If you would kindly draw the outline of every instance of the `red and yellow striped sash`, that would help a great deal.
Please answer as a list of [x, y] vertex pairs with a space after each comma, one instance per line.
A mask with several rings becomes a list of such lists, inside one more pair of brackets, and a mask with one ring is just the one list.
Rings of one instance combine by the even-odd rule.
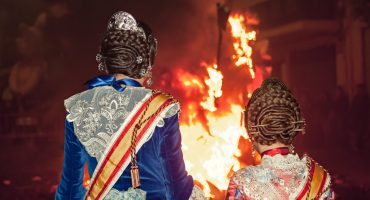
[[170, 105], [177, 101], [172, 98], [159, 92], [155, 92], [141, 105], [125, 127], [121, 128], [121, 133], [111, 142], [110, 147], [99, 163], [95, 171], [89, 188], [86, 194], [85, 200], [94, 200], [103, 199], [107, 192], [112, 188], [116, 181], [126, 168], [131, 159], [130, 154], [130, 150], [132, 139], [132, 137], [135, 127], [142, 119], [149, 119], [142, 123], [140, 127], [136, 127], [138, 129], [136, 139], [136, 144], [137, 144], [148, 138], [148, 129], [163, 110]]
[[297, 200], [303, 200], [310, 199], [308, 200], [316, 199], [314, 200], [319, 199], [320, 195], [322, 194], [327, 177], [327, 173], [322, 166], [321, 166], [308, 157], [307, 156], [307, 160], [309, 168], [309, 173], [305, 184], [300, 194], [298, 195]]

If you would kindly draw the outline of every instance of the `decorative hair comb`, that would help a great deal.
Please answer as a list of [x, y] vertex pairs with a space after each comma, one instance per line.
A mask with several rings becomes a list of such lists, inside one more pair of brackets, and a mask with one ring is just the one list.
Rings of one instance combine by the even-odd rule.
[[144, 31], [143, 28], [140, 27], [134, 17], [130, 14], [126, 12], [122, 11], [117, 11], [119, 12], [114, 13], [112, 17], [111, 17], [109, 21], [107, 30], [127, 30], [135, 32], [141, 37], [145, 38], [146, 40], [146, 36]]
[[[267, 124], [260, 124], [252, 126], [251, 127], [251, 128], [264, 127], [269, 125]], [[289, 123], [291, 124], [300, 124], [304, 123], [305, 125], [305, 120], [300, 120], [302, 121], [295, 121]]]
[[[305, 129], [303, 128], [296, 128], [291, 131], [298, 132], [302, 132], [303, 136], [305, 133]], [[254, 128], [264, 127], [268, 126], [268, 124], [259, 124], [257, 125], [253, 125], [249, 127]], [[302, 122], [305, 126], [305, 120], [301, 120], [299, 121], [295, 121], [289, 123], [291, 124], [302, 124]], [[253, 132], [249, 132], [249, 134], [258, 134], [261, 132], [257, 131], [251, 131]]]

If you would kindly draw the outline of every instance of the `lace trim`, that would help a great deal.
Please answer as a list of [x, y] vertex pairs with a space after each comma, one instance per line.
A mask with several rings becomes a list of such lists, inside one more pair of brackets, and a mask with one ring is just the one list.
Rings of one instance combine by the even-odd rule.
[[130, 188], [126, 191], [122, 192], [114, 188], [112, 188], [104, 198], [104, 200], [145, 200], [146, 198], [146, 192], [140, 189], [136, 189]]
[[327, 199], [329, 200], [334, 199], [334, 193], [331, 189], [331, 177], [329, 173], [327, 172], [325, 170], [325, 173], [327, 173], [327, 176], [321, 196], [318, 198], [321, 200], [327, 200]]
[[[74, 126], [74, 132], [77, 137], [85, 148], [88, 154], [93, 157], [100, 159], [106, 147], [112, 139], [112, 137], [118, 130], [121, 125], [126, 119], [129, 114], [135, 107], [135, 106], [152, 93], [151, 90], [141, 88], [129, 87], [128, 86], [124, 92], [119, 92], [109, 86], [99, 87], [74, 95], [65, 101], [65, 106], [68, 113], [67, 118], [68, 122], [73, 122]], [[179, 104], [175, 104], [166, 111], [168, 112], [161, 113], [157, 126], [162, 127], [164, 126], [164, 122], [163, 118], [168, 118], [178, 113], [180, 106]]]
[[303, 163], [301, 162], [305, 161], [305, 157], [301, 160], [297, 154], [293, 154], [283, 155], [277, 154], [279, 155], [271, 156], [267, 155], [263, 156], [261, 162], [261, 166], [266, 167], [273, 167], [277, 169], [281, 169], [288, 170], [292, 168], [297, 167], [297, 163]]
[[197, 186], [194, 186], [190, 197], [189, 200], [206, 200], [206, 198], [203, 191]]
[[[130, 188], [126, 191], [122, 192], [114, 188], [112, 188], [108, 193], [104, 199], [105, 200], [145, 200], [146, 198], [146, 192], [140, 189], [136, 189]], [[194, 185], [191, 196], [190, 195], [189, 200], [206, 200], [204, 193], [199, 187], [195, 186]]]

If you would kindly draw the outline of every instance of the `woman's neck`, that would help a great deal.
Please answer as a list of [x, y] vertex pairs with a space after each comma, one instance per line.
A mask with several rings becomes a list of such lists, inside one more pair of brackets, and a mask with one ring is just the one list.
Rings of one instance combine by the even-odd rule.
[[126, 79], [132, 79], [138, 82], [142, 85], [144, 84], [144, 78], [138, 79], [132, 78], [128, 76], [121, 74], [113, 74], [113, 76], [117, 79], [115, 80]]
[[256, 144], [255, 145], [256, 149], [258, 152], [260, 154], [266, 151], [273, 149], [279, 148], [286, 147], [288, 148], [289, 146], [285, 144], [277, 142], [278, 143], [274, 143], [270, 145]]

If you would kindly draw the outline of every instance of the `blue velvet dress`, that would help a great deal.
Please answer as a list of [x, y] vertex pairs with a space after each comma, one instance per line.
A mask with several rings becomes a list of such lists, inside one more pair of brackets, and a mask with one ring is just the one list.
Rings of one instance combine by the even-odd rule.
[[[147, 192], [146, 199], [175, 199], [177, 200], [188, 199], [191, 195], [194, 185], [192, 177], [187, 174], [184, 163], [183, 156], [181, 149], [181, 134], [179, 129], [178, 116], [177, 112], [173, 116], [163, 119], [160, 126], [155, 127], [152, 137], [141, 147], [137, 154], [137, 159], [139, 166], [140, 173], [141, 189]], [[82, 137], [75, 132], [79, 128], [73, 124], [80, 122], [67, 119], [65, 127], [64, 161], [61, 180], [56, 193], [55, 199], [60, 199], [67, 200], [71, 199], [75, 200], [84, 198], [86, 191], [82, 184], [83, 180], [84, 165], [87, 162], [90, 175], [91, 177], [99, 160], [94, 155], [94, 149], [84, 144]], [[128, 166], [113, 188], [119, 191], [125, 191], [131, 187], [130, 166]], [[113, 93], [117, 96], [117, 89], [113, 91], [111, 86], [104, 86], [99, 89], [100, 93], [108, 94]], [[131, 91], [130, 102], [135, 101], [133, 95], [147, 89], [141, 88], [135, 88]], [[72, 107], [75, 106], [79, 111], [78, 105], [78, 101], [71, 101]], [[77, 98], [83, 99], [84, 93]], [[66, 111], [75, 112], [71, 108]], [[94, 97], [98, 95], [94, 91]], [[127, 90], [120, 92], [123, 93], [127, 92]]]

